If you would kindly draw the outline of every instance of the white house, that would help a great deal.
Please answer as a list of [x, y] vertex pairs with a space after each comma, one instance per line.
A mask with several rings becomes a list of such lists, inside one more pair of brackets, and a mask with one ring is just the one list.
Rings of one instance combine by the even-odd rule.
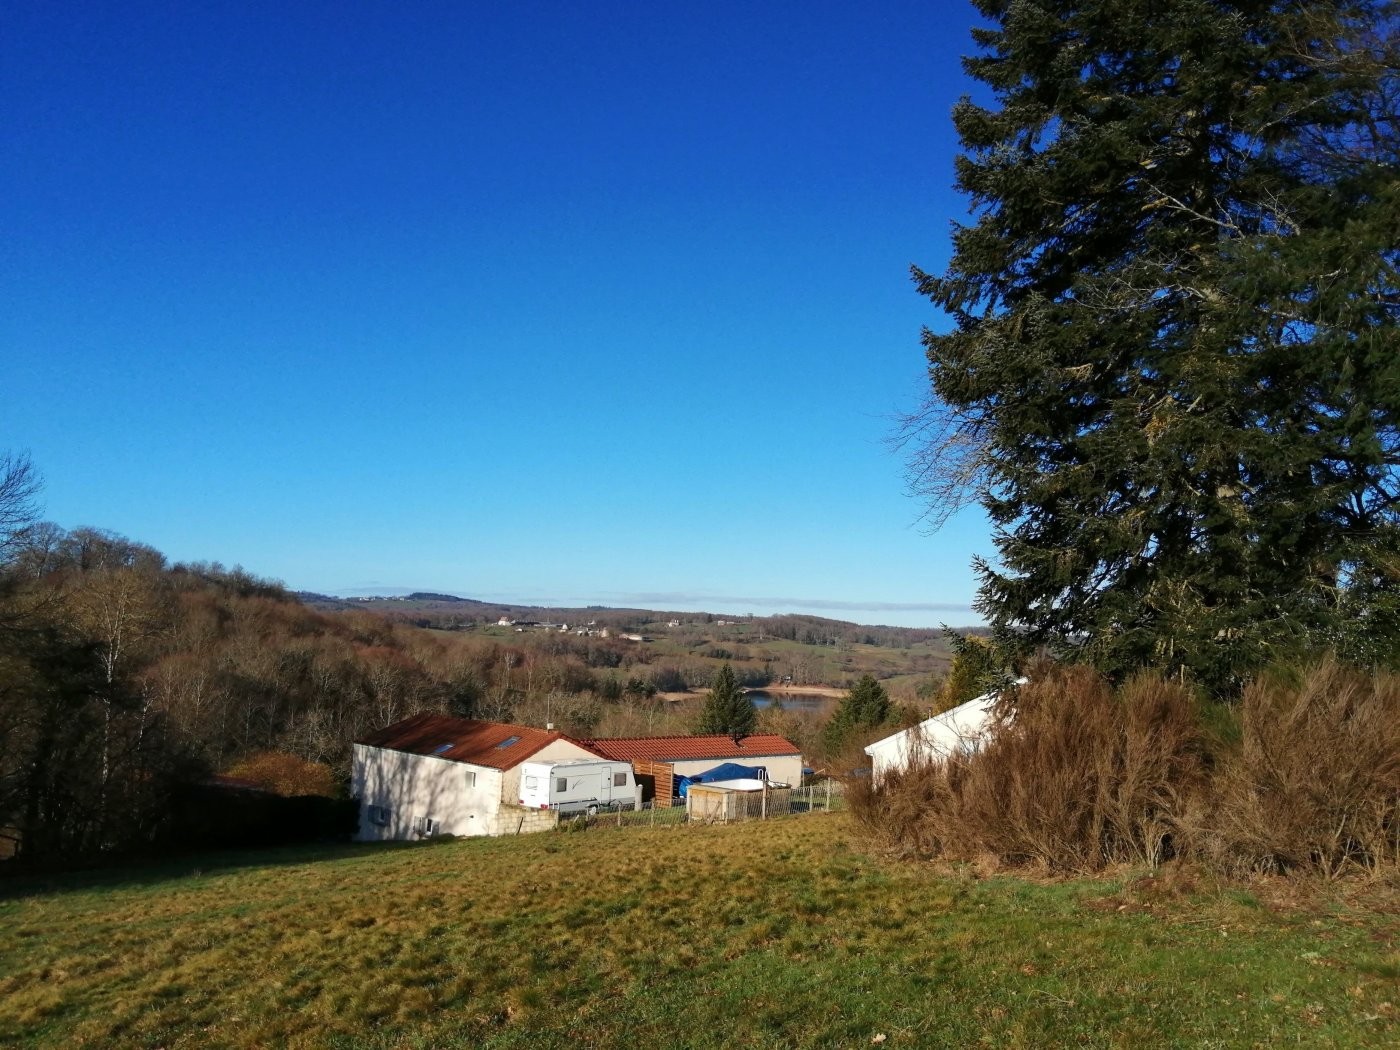
[[565, 761], [602, 758], [597, 752], [560, 733], [529, 727], [458, 718], [427, 712], [389, 726], [353, 744], [351, 794], [361, 802], [358, 841], [416, 839], [436, 834], [493, 835], [552, 826], [553, 814], [519, 808], [520, 766], [524, 761]]
[[674, 778], [706, 772], [723, 763], [729, 762], [765, 768], [770, 781], [793, 785], [802, 784], [803, 759], [799, 748], [784, 737], [768, 734], [758, 734], [737, 738], [721, 735], [637, 738], [603, 738], [586, 741], [588, 746], [608, 759], [630, 762], [637, 773], [655, 777], [656, 797], [667, 803], [674, 797]]
[[[872, 776], [877, 783], [887, 771], [907, 768], [913, 761], [923, 759], [942, 760], [954, 754], [966, 755], [977, 753], [997, 726], [991, 713], [1000, 693], [992, 691], [867, 746], [864, 750], [872, 759]], [[1014, 685], [1024, 685], [1028, 680], [1022, 677]]]

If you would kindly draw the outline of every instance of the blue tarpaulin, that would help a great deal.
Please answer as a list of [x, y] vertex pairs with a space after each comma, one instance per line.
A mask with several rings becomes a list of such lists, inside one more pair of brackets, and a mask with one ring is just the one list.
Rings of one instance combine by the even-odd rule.
[[676, 793], [680, 797], [686, 797], [688, 786], [693, 783], [708, 783], [740, 779], [748, 779], [767, 780], [766, 767], [753, 767], [732, 763], [724, 763], [707, 771], [690, 776], [675, 776]]

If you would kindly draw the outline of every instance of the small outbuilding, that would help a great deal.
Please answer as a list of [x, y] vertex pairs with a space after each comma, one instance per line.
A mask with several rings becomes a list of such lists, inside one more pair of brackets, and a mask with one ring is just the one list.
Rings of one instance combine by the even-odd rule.
[[791, 810], [791, 788], [787, 785], [770, 783], [761, 779], [745, 778], [741, 779], [689, 784], [686, 803], [688, 821], [731, 822], [740, 820], [759, 819], [788, 814]]

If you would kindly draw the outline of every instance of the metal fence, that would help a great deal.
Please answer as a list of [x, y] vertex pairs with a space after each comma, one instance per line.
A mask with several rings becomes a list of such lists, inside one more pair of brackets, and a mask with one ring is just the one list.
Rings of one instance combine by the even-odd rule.
[[830, 779], [808, 786], [792, 788], [777, 788], [764, 792], [726, 792], [719, 795], [704, 792], [701, 784], [691, 789], [700, 788], [688, 809], [690, 822], [725, 823], [747, 820], [766, 819], [813, 812], [830, 812], [844, 807], [845, 799], [841, 783]]
[[843, 810], [846, 806], [845, 785], [841, 782], [829, 778], [806, 786], [793, 788], [790, 797], [791, 810], [793, 813], [818, 811], [827, 812]]
[[582, 826], [604, 828], [675, 826], [689, 823], [704, 824], [755, 819], [769, 819], [813, 812], [828, 812], [844, 810], [846, 802], [842, 783], [828, 779], [810, 785], [766, 793], [736, 793], [730, 805], [723, 810], [693, 815], [686, 798], [679, 798], [669, 802], [650, 801], [637, 808], [627, 803], [600, 808], [597, 813], [561, 814], [560, 827]]

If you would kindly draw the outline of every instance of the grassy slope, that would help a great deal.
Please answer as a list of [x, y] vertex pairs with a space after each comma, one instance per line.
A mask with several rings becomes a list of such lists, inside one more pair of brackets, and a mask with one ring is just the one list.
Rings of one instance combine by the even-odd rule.
[[937, 877], [928, 867], [864, 855], [842, 816], [813, 816], [734, 827], [610, 830], [396, 848], [350, 847], [260, 854], [248, 867], [182, 866], [65, 877], [0, 901], [0, 1041], [31, 1046], [638, 1046], [856, 1046], [884, 1033], [886, 1047], [951, 1045], [1050, 1046], [1396, 1045], [1400, 1038], [1400, 922], [1394, 915], [1318, 906], [1309, 911], [1274, 912], [1241, 893], [1175, 898], [1144, 906], [1140, 895], [1103, 883], [1036, 885], [1016, 880]]

